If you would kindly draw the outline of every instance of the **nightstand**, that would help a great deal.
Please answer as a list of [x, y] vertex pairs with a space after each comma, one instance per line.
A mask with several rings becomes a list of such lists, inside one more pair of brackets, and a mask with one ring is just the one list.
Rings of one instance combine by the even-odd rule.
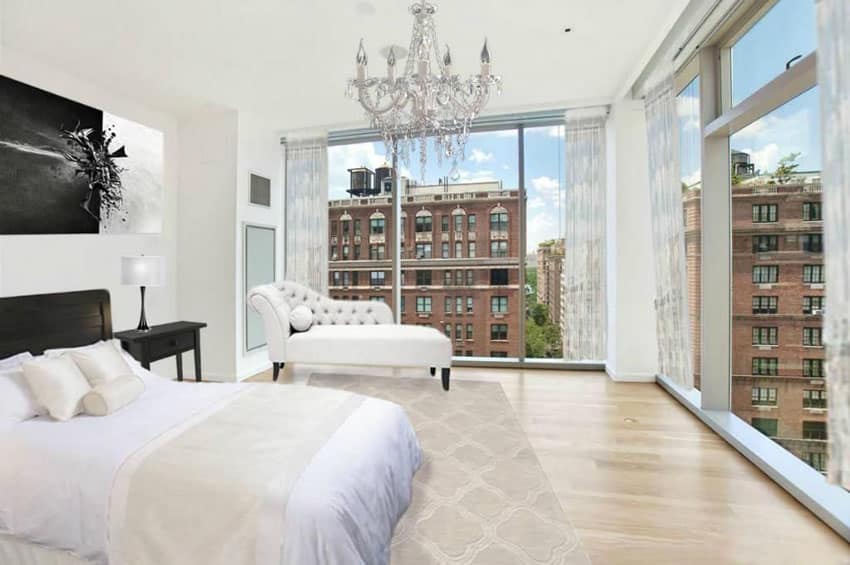
[[200, 329], [207, 327], [205, 323], [181, 321], [151, 327], [148, 331], [131, 330], [114, 333], [114, 338], [119, 339], [123, 349], [132, 355], [145, 369], [149, 369], [152, 362], [172, 356], [176, 357], [177, 372], [179, 381], [183, 381], [182, 353], [194, 349], [195, 381], [201, 381], [201, 354]]

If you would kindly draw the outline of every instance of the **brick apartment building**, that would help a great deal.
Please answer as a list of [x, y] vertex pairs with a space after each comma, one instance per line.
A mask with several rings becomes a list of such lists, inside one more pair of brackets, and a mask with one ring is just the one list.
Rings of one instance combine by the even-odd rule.
[[[519, 249], [519, 190], [503, 188], [500, 182], [424, 185], [402, 182], [402, 323], [428, 325], [445, 332], [453, 341], [455, 356], [516, 357], [520, 354], [519, 330], [521, 319]], [[380, 300], [391, 304], [393, 287], [391, 241], [393, 226], [391, 197], [392, 171], [387, 166], [372, 171], [365, 168], [351, 169], [351, 198], [329, 201], [329, 287], [332, 298], [360, 300]]]
[[561, 301], [563, 286], [564, 244], [564, 239], [546, 241], [538, 244], [537, 254], [537, 302], [546, 305], [549, 315], [549, 319], [554, 323], [562, 326], [562, 306]]
[[[751, 178], [752, 172], [738, 168], [735, 173], [743, 180], [732, 188], [733, 235], [733, 360], [732, 411], [818, 470], [826, 469], [826, 403], [821, 334], [825, 284], [823, 279], [821, 185], [816, 174], [803, 175], [789, 184], [769, 184], [770, 178]], [[692, 342], [695, 348], [695, 376], [698, 383], [700, 362], [701, 232], [700, 191], [697, 187], [683, 193]], [[747, 161], [740, 156], [732, 162]]]

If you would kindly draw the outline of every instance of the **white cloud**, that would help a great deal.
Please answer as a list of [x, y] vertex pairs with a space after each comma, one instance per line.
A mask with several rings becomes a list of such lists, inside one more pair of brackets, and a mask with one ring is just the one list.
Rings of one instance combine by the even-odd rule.
[[543, 211], [533, 214], [529, 213], [528, 217], [527, 234], [528, 253], [532, 253], [536, 252], [538, 243], [547, 240], [562, 237], [559, 233], [559, 224], [558, 219], [553, 212], [550, 208], [548, 211]]
[[463, 183], [488, 182], [497, 181], [499, 180], [493, 171], [487, 170], [472, 170], [460, 169], [459, 172], [460, 177], [458, 182]]
[[477, 164], [479, 164], [490, 161], [492, 160], [494, 156], [492, 152], [484, 152], [477, 148], [473, 148], [468, 158], [471, 161]]
[[686, 186], [691, 186], [700, 181], [701, 181], [701, 168], [697, 168], [697, 169], [689, 174], [684, 175], [682, 178], [682, 182], [686, 184]]
[[815, 123], [808, 107], [787, 115], [769, 114], [733, 135], [731, 141], [732, 149], [749, 153], [756, 168], [764, 172], [772, 172], [776, 167], [780, 158], [793, 152], [801, 152], [801, 160], [814, 157], [810, 152], [811, 142], [817, 139], [812, 130]]

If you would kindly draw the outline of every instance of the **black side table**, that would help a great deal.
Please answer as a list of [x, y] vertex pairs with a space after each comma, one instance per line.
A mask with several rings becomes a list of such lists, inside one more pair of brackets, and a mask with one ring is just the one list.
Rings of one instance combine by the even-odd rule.
[[172, 323], [153, 326], [147, 331], [131, 330], [114, 333], [114, 338], [121, 340], [122, 348], [131, 354], [144, 368], [149, 370], [152, 362], [172, 356], [176, 357], [178, 381], [183, 381], [182, 353], [194, 349], [195, 381], [201, 381], [201, 353], [200, 330], [208, 325], [204, 323], [181, 321]]

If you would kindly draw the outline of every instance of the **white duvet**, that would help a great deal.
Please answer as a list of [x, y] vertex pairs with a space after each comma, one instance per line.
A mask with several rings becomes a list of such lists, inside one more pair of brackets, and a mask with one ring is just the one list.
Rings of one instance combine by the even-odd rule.
[[[297, 386], [176, 383], [153, 375], [136, 364], [133, 368], [146, 383], [146, 391], [136, 402], [107, 417], [80, 416], [64, 423], [38, 417], [0, 431], [0, 532], [26, 541], [68, 551], [94, 563], [107, 564], [110, 499], [117, 475], [128, 458], [164, 433], [202, 411], [243, 391], [246, 386]], [[420, 463], [421, 453], [413, 430], [402, 408], [382, 400], [367, 398], [345, 421], [311, 459], [293, 485], [286, 507], [285, 557], [281, 561], [287, 564], [329, 564], [388, 563], [392, 530], [410, 502], [412, 477]]]

